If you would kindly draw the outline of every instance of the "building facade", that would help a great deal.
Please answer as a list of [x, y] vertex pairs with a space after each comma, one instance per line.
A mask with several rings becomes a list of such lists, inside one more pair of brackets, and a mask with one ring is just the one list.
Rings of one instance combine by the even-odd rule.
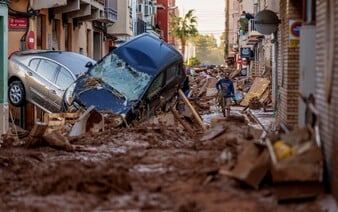
[[48, 1], [37, 0], [33, 1], [29, 0], [13, 1], [9, 4], [9, 43], [8, 52], [18, 51], [28, 49], [50, 49], [71, 51], [80, 53], [95, 59], [100, 59], [109, 49], [109, 37], [107, 33], [107, 25], [116, 23], [117, 19], [117, 0], [85, 1], [76, 0], [69, 3], [61, 0], [52, 2]]
[[[338, 68], [337, 63], [338, 55], [334, 54], [338, 47], [337, 40], [338, 36], [337, 32], [338, 26], [336, 19], [337, 16], [338, 2], [333, 0], [320, 1], [312, 0], [314, 1], [307, 0], [305, 3], [304, 7], [308, 9], [303, 20], [305, 22], [313, 36], [314, 43], [312, 43], [312, 46], [315, 50], [315, 68], [314, 72], [315, 82], [314, 88], [315, 92], [315, 103], [317, 110], [318, 108], [320, 123], [320, 134], [325, 154], [327, 171], [331, 190], [336, 199], [338, 200], [338, 156], [336, 152], [338, 149], [338, 135], [337, 131], [338, 117]], [[310, 38], [308, 44], [310, 45], [311, 40]]]
[[[337, 200], [338, 198], [338, 166], [336, 150], [338, 150], [338, 134], [335, 132], [338, 121], [338, 69], [335, 60], [336, 57], [335, 50], [338, 45], [336, 41], [337, 35], [338, 24], [335, 20], [338, 8], [338, 2], [331, 0], [306, 0], [302, 1], [294, 0], [277, 1], [262, 1], [256, 0], [253, 5], [253, 14], [254, 16], [261, 11], [268, 9], [276, 13], [279, 19], [278, 30], [270, 35], [265, 35], [254, 41], [255, 36], [251, 36], [248, 32], [247, 37], [240, 35], [240, 40], [239, 45], [249, 44], [253, 50], [254, 56], [252, 59], [254, 65], [251, 66], [252, 72], [256, 72], [256, 76], [252, 75], [252, 77], [261, 76], [265, 72], [270, 73], [271, 80], [272, 96], [275, 102], [276, 116], [277, 123], [285, 123], [290, 129], [306, 126], [312, 120], [307, 113], [309, 107], [300, 97], [300, 93], [307, 98], [315, 105], [316, 113], [316, 119], [319, 123], [319, 136], [325, 159], [324, 179], [327, 183], [327, 187], [332, 193]], [[239, 0], [241, 10], [245, 8]]]
[[175, 46], [175, 40], [173, 36], [171, 35], [170, 30], [171, 21], [171, 17], [173, 14], [178, 15], [179, 11], [176, 5], [176, 1], [174, 0], [157, 0], [157, 6], [156, 25], [160, 33], [160, 37], [166, 42]]
[[113, 42], [114, 47], [118, 46], [119, 44], [129, 40], [134, 36], [134, 31], [137, 31], [134, 29], [133, 10], [131, 9], [136, 8], [133, 4], [134, 2], [130, 0], [117, 0], [117, 8], [118, 14], [116, 23], [113, 24], [107, 27], [107, 33], [113, 36], [114, 39]]

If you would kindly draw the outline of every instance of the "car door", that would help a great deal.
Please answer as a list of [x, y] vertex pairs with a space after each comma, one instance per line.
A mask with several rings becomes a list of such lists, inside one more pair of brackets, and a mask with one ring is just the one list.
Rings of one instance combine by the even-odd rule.
[[48, 100], [50, 101], [51, 110], [54, 111], [60, 111], [61, 109], [61, 104], [63, 95], [66, 89], [74, 82], [75, 78], [75, 77], [69, 70], [62, 66], [61, 66], [58, 73], [57, 74], [56, 78], [55, 85], [53, 88], [49, 89], [49, 96]]
[[30, 77], [26, 79], [28, 83], [27, 84], [30, 91], [32, 102], [38, 106], [45, 111], [50, 112], [50, 107], [48, 97], [49, 89], [54, 87], [54, 83], [56, 74], [59, 68], [60, 68], [57, 64], [50, 60], [42, 58], [37, 58], [30, 61], [29, 65], [34, 71], [30, 73]]
[[175, 96], [180, 85], [180, 81], [182, 78], [180, 75], [182, 74], [181, 71], [179, 64], [173, 64], [166, 69], [165, 74], [166, 75], [164, 84], [162, 89], [161, 90], [160, 96], [162, 97], [162, 102], [167, 102], [171, 100], [173, 96]]

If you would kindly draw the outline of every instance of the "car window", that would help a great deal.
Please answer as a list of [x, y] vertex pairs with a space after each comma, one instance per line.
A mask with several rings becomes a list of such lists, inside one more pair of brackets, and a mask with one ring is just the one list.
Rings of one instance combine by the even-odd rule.
[[177, 64], [175, 64], [171, 66], [167, 69], [167, 73], [166, 82], [167, 84], [171, 82], [174, 78], [175, 80], [175, 77], [179, 75], [179, 69]]
[[32, 70], [36, 71], [36, 69], [40, 61], [40, 59], [32, 59], [29, 64], [29, 66]]
[[164, 72], [163, 72], [159, 74], [153, 82], [151, 86], [148, 91], [148, 96], [151, 97], [153, 96], [160, 91], [163, 86]]
[[42, 59], [39, 64], [37, 70], [36, 68], [37, 73], [38, 73], [47, 79], [52, 82], [54, 82], [55, 76], [57, 72], [60, 67], [59, 65], [51, 61]]
[[60, 71], [57, 77], [55, 84], [59, 86], [62, 90], [66, 90], [74, 80], [73, 77], [69, 71], [62, 67], [61, 67]]

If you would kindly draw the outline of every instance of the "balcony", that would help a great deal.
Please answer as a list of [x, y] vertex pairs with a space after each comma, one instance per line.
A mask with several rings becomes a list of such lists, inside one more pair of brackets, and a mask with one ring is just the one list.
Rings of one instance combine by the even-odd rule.
[[31, 4], [32, 9], [36, 10], [52, 8], [63, 6], [67, 5], [67, 0], [56, 0], [52, 1], [40, 0], [33, 0], [32, 5]]
[[261, 40], [264, 36], [264, 35], [255, 30], [254, 19], [250, 19], [248, 23], [248, 36], [247, 45], [254, 45]]
[[107, 23], [115, 23], [117, 20], [117, 0], [104, 0], [104, 10], [100, 17], [101, 18], [97, 21], [101, 21]]
[[117, 0], [95, 0], [97, 1], [91, 0], [56, 0], [52, 1], [40, 0], [33, 0], [32, 8], [36, 10], [53, 8], [55, 13], [61, 13], [66, 18], [78, 19], [78, 21], [95, 21], [109, 23], [115, 23], [117, 20]]

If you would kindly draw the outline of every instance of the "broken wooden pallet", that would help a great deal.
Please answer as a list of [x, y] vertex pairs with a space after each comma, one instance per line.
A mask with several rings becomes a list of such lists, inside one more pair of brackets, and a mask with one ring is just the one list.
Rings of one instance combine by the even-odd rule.
[[65, 125], [73, 125], [79, 117], [80, 115], [80, 113], [76, 112], [74, 113], [46, 113], [44, 116], [44, 122], [47, 123], [47, 127], [48, 126], [46, 131], [49, 133], [55, 130], [60, 130], [62, 131], [64, 129]]

